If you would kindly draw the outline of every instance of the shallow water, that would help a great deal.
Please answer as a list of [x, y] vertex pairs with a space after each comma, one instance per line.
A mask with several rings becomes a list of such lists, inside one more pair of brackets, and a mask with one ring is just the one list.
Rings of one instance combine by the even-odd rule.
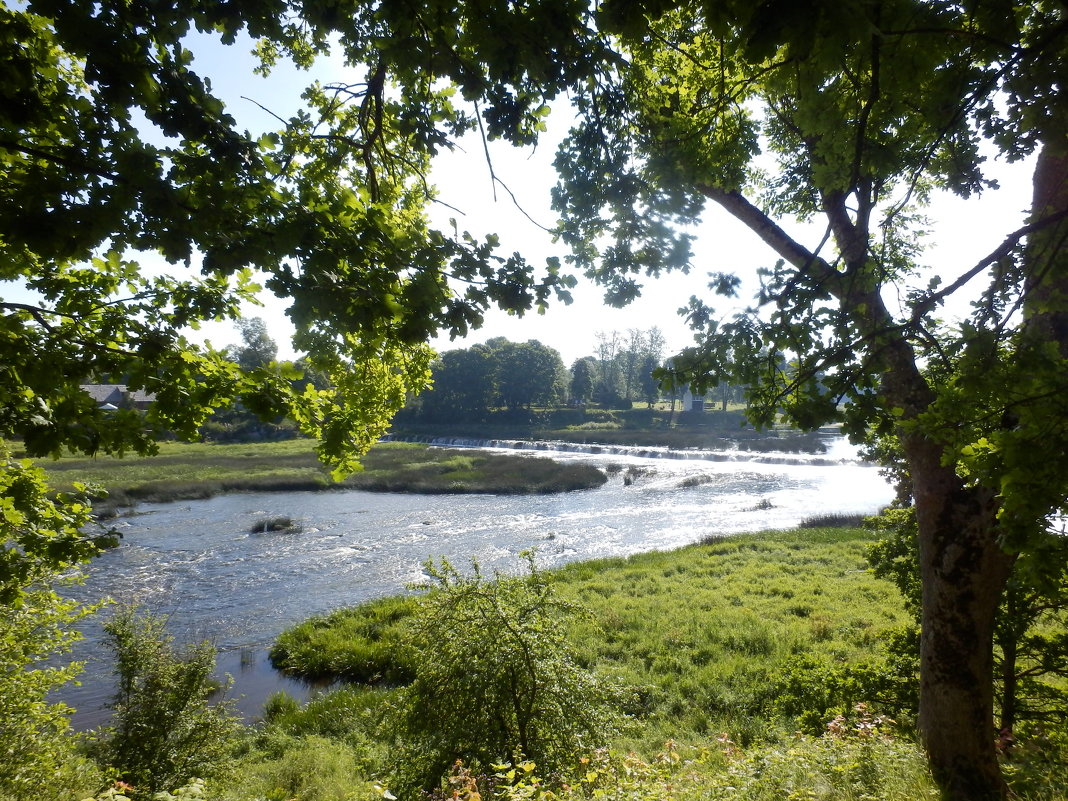
[[[279, 676], [266, 661], [266, 650], [284, 628], [310, 616], [401, 590], [424, 577], [425, 560], [446, 558], [461, 566], [475, 556], [483, 566], [509, 570], [519, 568], [518, 553], [536, 546], [538, 564], [547, 567], [569, 561], [679, 547], [715, 535], [795, 526], [805, 518], [824, 513], [872, 513], [892, 499], [892, 490], [875, 468], [859, 463], [851, 446], [837, 437], [822, 456], [598, 447], [599, 453], [571, 445], [550, 455], [561, 460], [582, 460], [613, 469], [609, 482], [598, 489], [548, 496], [434, 495], [382, 494], [357, 491], [238, 494], [201, 501], [143, 505], [118, 523], [123, 544], [94, 561], [75, 597], [137, 602], [154, 611], [171, 615], [172, 633], [184, 640], [210, 639], [220, 650], [220, 669], [233, 675], [240, 709], [249, 718], [256, 716], [268, 694], [282, 688], [302, 698], [312, 689]], [[66, 688], [60, 697], [78, 709], [74, 726], [85, 729], [104, 722], [111, 682], [97, 622], [90, 622], [75, 657], [88, 660], [82, 687]], [[284, 515], [300, 522], [299, 532], [249, 533], [257, 519]], [[543, 455], [551, 443], [520, 451]]]

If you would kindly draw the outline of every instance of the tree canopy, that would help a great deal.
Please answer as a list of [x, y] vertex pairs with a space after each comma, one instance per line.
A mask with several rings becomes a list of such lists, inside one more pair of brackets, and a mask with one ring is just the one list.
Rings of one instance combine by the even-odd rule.
[[[575, 264], [607, 285], [610, 297], [623, 302], [637, 291], [641, 275], [687, 264], [689, 240], [677, 231], [696, 220], [711, 200], [759, 235], [778, 261], [763, 270], [761, 292], [752, 311], [721, 320], [703, 299], [691, 299], [688, 315], [702, 342], [674, 360], [675, 373], [699, 389], [726, 381], [751, 386], [755, 420], [770, 424], [780, 410], [804, 428], [840, 419], [855, 438], [892, 437], [896, 463], [916, 504], [923, 599], [920, 728], [937, 778], [952, 798], [995, 798], [1004, 792], [993, 751], [990, 645], [998, 600], [1010, 573], [1036, 565], [1035, 555], [1049, 553], [1049, 520], [1066, 507], [1066, 297], [1068, 209], [1068, 111], [1058, 88], [1068, 50], [1064, 6], [1054, 3], [840, 2], [826, 3], [606, 3], [598, 22], [625, 63], [607, 65], [576, 96], [579, 120], [556, 160], [562, 179], [554, 197]], [[936, 189], [976, 198], [995, 189], [982, 164], [991, 150], [1013, 160], [1036, 154], [1035, 199], [1030, 220], [978, 264], [936, 264], [936, 279], [916, 286], [922, 207]], [[980, 281], [987, 284], [969, 319], [951, 325], [938, 319], [945, 298]], [[808, 243], [788, 234], [783, 221], [819, 222], [821, 233]], [[739, 280], [725, 272], [712, 277], [711, 290], [734, 294]]]
[[[22, 437], [29, 452], [40, 455], [69, 448], [86, 452], [148, 451], [161, 429], [190, 437], [211, 410], [238, 401], [265, 415], [288, 413], [305, 432], [320, 437], [322, 455], [343, 471], [383, 432], [393, 411], [427, 382], [430, 355], [425, 343], [436, 331], [464, 334], [492, 304], [521, 314], [567, 288], [553, 261], [539, 273], [520, 255], [499, 255], [497, 241], [431, 229], [426, 218], [428, 160], [454, 137], [481, 123], [491, 135], [529, 142], [558, 83], [590, 57], [569, 38], [570, 52], [546, 41], [553, 31], [503, 5], [484, 18], [446, 7], [427, 7], [414, 17], [401, 4], [288, 7], [284, 2], [240, 9], [195, 2], [161, 6], [44, 1], [0, 8], [4, 101], [0, 110], [0, 242], [0, 279], [20, 283], [33, 292], [29, 300], [0, 300], [3, 330], [0, 435]], [[360, 83], [313, 86], [305, 95], [306, 107], [271, 134], [255, 137], [239, 129], [198, 68], [183, 38], [196, 29], [231, 44], [240, 31], [258, 40], [264, 71], [284, 56], [306, 65], [340, 34], [346, 59], [367, 76]], [[184, 331], [206, 320], [237, 317], [240, 302], [254, 295], [253, 270], [264, 276], [266, 289], [288, 300], [296, 347], [315, 369], [331, 374], [331, 389], [296, 393], [285, 376], [242, 368], [224, 353], [190, 343]], [[111, 415], [95, 408], [78, 384], [117, 375], [158, 398], [146, 418]], [[510, 44], [491, 70], [472, 54], [472, 43], [505, 25], [540, 54], [541, 68], [526, 67]]]
[[[952, 798], [998, 798], [1004, 793], [992, 745], [991, 644], [1000, 593], [1012, 571], [1041, 565], [1051, 516], [1068, 505], [1068, 364], [1068, 112], [1062, 93], [1068, 47], [1064, 5], [1053, 0], [970, 2], [904, 0], [690, 1], [639, 0], [445, 3], [159, 4], [36, 0], [0, 10], [0, 160], [0, 280], [22, 282], [36, 293], [32, 301], [0, 301], [0, 436], [22, 436], [30, 453], [148, 451], [159, 429], [190, 436], [209, 410], [239, 399], [256, 412], [290, 414], [342, 471], [380, 433], [407, 393], [426, 384], [430, 356], [423, 343], [436, 330], [464, 333], [492, 303], [518, 312], [540, 306], [571, 283], [551, 260], [539, 274], [520, 255], [499, 256], [497, 240], [436, 231], [425, 220], [427, 161], [466, 130], [527, 145], [537, 139], [549, 101], [568, 90], [577, 119], [556, 160], [561, 182], [553, 195], [572, 265], [604, 284], [613, 303], [634, 298], [645, 275], [690, 267], [689, 238], [680, 232], [713, 201], [757, 233], [778, 260], [763, 272], [758, 310], [721, 321], [702, 299], [690, 300], [689, 316], [703, 343], [673, 361], [676, 375], [698, 388], [726, 381], [751, 387], [753, 417], [767, 424], [780, 408], [801, 427], [840, 419], [855, 438], [884, 437], [916, 504], [922, 598], [920, 729], [938, 779]], [[313, 86], [305, 109], [266, 137], [239, 132], [182, 42], [193, 28], [231, 42], [240, 30], [259, 40], [264, 69], [283, 56], [305, 63], [333, 46], [365, 76], [359, 83]], [[994, 189], [982, 166], [990, 150], [1012, 159], [1037, 157], [1031, 220], [977, 264], [937, 264], [938, 280], [915, 286], [921, 208], [935, 189], [977, 198]], [[201, 320], [232, 316], [253, 290], [253, 268], [264, 274], [267, 289], [289, 299], [297, 346], [333, 385], [297, 393], [285, 375], [243, 370], [223, 353], [189, 344], [182, 331]], [[158, 396], [148, 417], [97, 410], [77, 387], [88, 376], [117, 376]], [[945, 298], [980, 281], [986, 284], [969, 320], [949, 325], [938, 319]], [[819, 221], [824, 233], [809, 244], [787, 234], [783, 220]], [[739, 283], [726, 271], [710, 287], [729, 296]], [[142, 267], [145, 252], [171, 265], [162, 276]]]
[[502, 337], [496, 337], [470, 348], [445, 351], [432, 365], [433, 387], [420, 396], [422, 413], [429, 419], [439, 421], [482, 420], [493, 406], [502, 405], [511, 409], [549, 403], [557, 399], [562, 390], [564, 367], [559, 353], [536, 340], [520, 343], [512, 342]]

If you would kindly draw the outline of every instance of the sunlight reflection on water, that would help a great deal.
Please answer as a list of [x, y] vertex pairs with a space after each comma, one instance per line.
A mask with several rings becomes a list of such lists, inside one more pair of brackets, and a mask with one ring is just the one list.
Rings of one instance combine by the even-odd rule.
[[[444, 557], [461, 566], [474, 556], [487, 568], [516, 569], [520, 551], [537, 546], [539, 563], [547, 567], [576, 560], [678, 547], [714, 535], [794, 526], [806, 518], [825, 513], [873, 513], [892, 499], [893, 491], [875, 468], [857, 463], [853, 448], [839, 437], [820, 458], [781, 454], [729, 454], [730, 458], [653, 458], [622, 452], [600, 454], [557, 452], [552, 457], [615, 467], [608, 483], [599, 489], [547, 496], [433, 495], [380, 494], [352, 491], [313, 493], [253, 493], [218, 497], [203, 501], [142, 505], [135, 515], [119, 521], [124, 543], [94, 562], [85, 585], [72, 594], [85, 599], [110, 597], [172, 615], [172, 630], [179, 639], [210, 639], [221, 649], [220, 668], [234, 674], [244, 714], [254, 717], [268, 694], [283, 685], [265, 661], [265, 650], [284, 627], [316, 614], [401, 590], [422, 578], [425, 560]], [[82, 728], [99, 724], [110, 687], [96, 623], [90, 622], [75, 657], [89, 660], [82, 686], [65, 690], [61, 698], [80, 710], [74, 724]], [[281, 514], [300, 521], [301, 532], [251, 534], [254, 521]], [[284, 688], [301, 696], [307, 690], [290, 682]]]

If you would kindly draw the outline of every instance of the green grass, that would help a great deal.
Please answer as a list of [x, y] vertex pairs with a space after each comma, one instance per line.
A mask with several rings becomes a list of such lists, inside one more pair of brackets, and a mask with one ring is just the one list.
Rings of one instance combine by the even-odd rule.
[[[905, 728], [883, 719], [877, 704], [857, 709], [855, 703], [873, 698], [832, 698], [820, 679], [847, 665], [880, 664], [880, 635], [907, 621], [897, 589], [868, 571], [864, 553], [874, 534], [857, 528], [816, 528], [733, 536], [677, 550], [571, 564], [550, 573], [559, 598], [585, 607], [569, 621], [568, 635], [584, 665], [632, 686], [634, 728], [606, 748], [589, 752], [563, 784], [527, 764], [500, 779], [488, 801], [623, 801], [779, 801], [784, 798], [829, 801], [913, 801], [938, 797], [922, 751]], [[262, 800], [351, 801], [384, 797], [391, 754], [401, 745], [391, 733], [390, 720], [410, 668], [400, 642], [416, 601], [398, 595], [304, 622], [281, 636], [274, 657], [292, 671], [316, 677], [344, 677], [355, 682], [301, 704], [281, 694], [267, 703], [263, 724], [251, 730], [228, 775], [211, 783], [208, 796], [219, 801]], [[1012, 788], [1022, 801], [1065, 801], [1068, 776], [1064, 735], [1050, 730], [1048, 739], [1032, 738], [1004, 766]], [[469, 798], [476, 785], [460, 768], [448, 784], [453, 798]], [[788, 702], [820, 708], [817, 726], [807, 727]]]
[[[638, 689], [634, 713], [642, 724], [633, 744], [647, 753], [668, 739], [695, 743], [722, 731], [747, 744], [760, 740], [775, 726], [783, 677], [797, 664], [841, 665], [870, 659], [879, 649], [879, 634], [907, 622], [899, 593], [891, 583], [874, 578], [867, 570], [863, 551], [873, 535], [858, 529], [813, 529], [736, 536], [678, 550], [572, 564], [553, 573], [559, 596], [590, 611], [570, 622], [570, 635], [585, 666], [613, 676]], [[378, 601], [301, 624], [282, 635], [274, 652], [277, 663], [290, 671], [315, 677], [403, 676], [405, 654], [395, 646], [406, 615], [415, 609], [409, 600]]]
[[590, 465], [557, 463], [549, 459], [466, 450], [450, 450], [409, 443], [380, 443], [363, 458], [364, 470], [338, 483], [332, 482], [315, 455], [313, 442], [305, 439], [275, 442], [225, 445], [211, 444], [161, 443], [159, 455], [91, 458], [69, 457], [57, 460], [39, 460], [57, 489], [69, 489], [74, 481], [98, 485], [108, 491], [110, 506], [128, 506], [140, 501], [151, 502], [209, 497], [226, 492], [259, 491], [312, 491], [338, 488], [433, 493], [548, 493], [600, 486], [607, 478]]
[[390, 684], [407, 683], [414, 675], [406, 652], [399, 645], [405, 621], [415, 611], [416, 603], [413, 597], [393, 596], [369, 602], [358, 607], [338, 610], [328, 615], [309, 619], [287, 630], [279, 637], [271, 651], [272, 664], [278, 669], [313, 680], [336, 678], [368, 684], [386, 683]]
[[[558, 596], [589, 611], [570, 620], [568, 634], [584, 665], [633, 687], [633, 729], [605, 750], [591, 753], [572, 781], [550, 794], [536, 785], [537, 768], [514, 773], [515, 788], [498, 790], [498, 799], [619, 799], [656, 801], [820, 799], [827, 801], [908, 801], [938, 798], [923, 754], [905, 726], [881, 718], [878, 703], [858, 710], [855, 703], [877, 699], [843, 695], [829, 677], [851, 665], [881, 669], [881, 635], [908, 622], [900, 594], [891, 583], [875, 578], [867, 568], [865, 550], [875, 535], [863, 529], [834, 527], [736, 535], [677, 550], [571, 564], [551, 573]], [[397, 645], [414, 605], [409, 597], [372, 602], [301, 624], [280, 637], [278, 649], [290, 669], [310, 675], [366, 676], [364, 687], [352, 686], [305, 706], [276, 703], [272, 724], [290, 737], [329, 735], [360, 746], [362, 754], [385, 753], [392, 745], [379, 737], [379, 715], [390, 708], [398, 690], [372, 683], [384, 675], [403, 676], [405, 654]], [[1064, 801], [1068, 784], [1064, 741], [1055, 738], [1025, 747], [1005, 768], [1015, 793], [1031, 801]], [[361, 776], [375, 776], [382, 765], [370, 757], [360, 764]], [[460, 774], [451, 786], [466, 787]]]

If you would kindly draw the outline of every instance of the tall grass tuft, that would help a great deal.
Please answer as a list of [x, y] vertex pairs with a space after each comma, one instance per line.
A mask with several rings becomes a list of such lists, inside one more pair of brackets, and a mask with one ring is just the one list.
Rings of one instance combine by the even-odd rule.
[[805, 518], [797, 526], [802, 529], [825, 528], [855, 528], [861, 525], [867, 516], [859, 514], [833, 513], [826, 513]]
[[274, 668], [309, 679], [340, 679], [368, 684], [407, 684], [414, 676], [413, 655], [404, 644], [405, 631], [417, 607], [417, 601], [414, 597], [394, 596], [372, 601], [353, 608], [338, 610], [324, 617], [315, 617], [287, 630], [280, 635], [269, 654]]

